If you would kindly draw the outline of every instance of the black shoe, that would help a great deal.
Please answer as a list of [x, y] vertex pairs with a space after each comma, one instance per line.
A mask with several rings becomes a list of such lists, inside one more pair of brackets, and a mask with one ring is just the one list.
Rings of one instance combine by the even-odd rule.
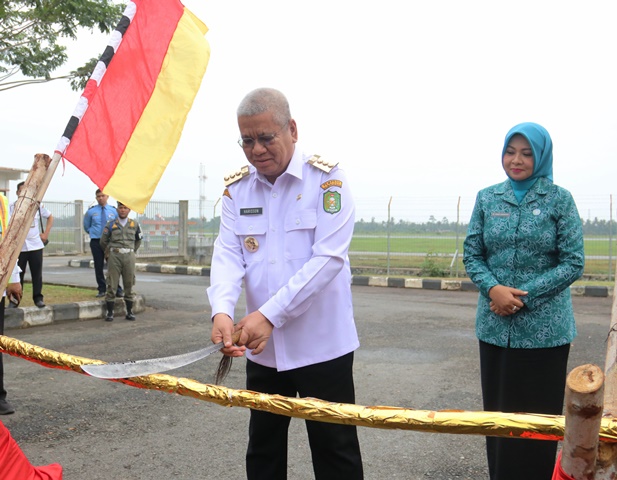
[[0, 415], [6, 415], [14, 413], [15, 411], [11, 404], [7, 401], [7, 400], [4, 399], [0, 400]]
[[126, 319], [127, 320], [134, 321], [136, 318], [134, 314], [132, 313], [127, 313], [125, 317]]
[[35, 305], [39, 308], [44, 308], [46, 306], [44, 302], [41, 300], [39, 300], [35, 302]]
[[116, 293], [116, 297], [121, 298], [125, 295], [124, 294], [123, 290], [118, 290]]
[[104, 292], [99, 292], [96, 296], [96, 298], [100, 298], [105, 297], [106, 293]]
[[115, 302], [113, 301], [106, 301], [106, 314], [105, 321], [109, 322], [113, 321], [114, 314]]

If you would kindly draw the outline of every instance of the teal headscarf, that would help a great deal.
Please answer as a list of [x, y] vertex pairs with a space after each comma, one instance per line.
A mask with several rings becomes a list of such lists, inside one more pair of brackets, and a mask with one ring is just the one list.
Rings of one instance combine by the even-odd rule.
[[530, 145], [532, 150], [534, 162], [534, 167], [532, 175], [527, 179], [520, 181], [509, 179], [517, 199], [520, 203], [527, 192], [540, 177], [545, 177], [552, 181], [553, 179], [553, 168], [552, 141], [548, 132], [545, 128], [538, 124], [530, 122], [526, 122], [514, 126], [506, 135], [502, 152], [502, 160], [508, 145], [513, 136], [519, 134], [526, 138]]

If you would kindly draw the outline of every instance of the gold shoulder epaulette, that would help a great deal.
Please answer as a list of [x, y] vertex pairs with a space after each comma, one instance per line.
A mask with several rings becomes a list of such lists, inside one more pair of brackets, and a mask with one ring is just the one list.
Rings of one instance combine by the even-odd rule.
[[314, 155], [306, 162], [313, 166], [327, 173], [329, 173], [334, 167], [338, 165], [338, 162], [331, 162], [324, 160], [318, 155]]
[[233, 172], [229, 174], [224, 177], [224, 184], [226, 187], [249, 175], [249, 166], [245, 165], [240, 169]]

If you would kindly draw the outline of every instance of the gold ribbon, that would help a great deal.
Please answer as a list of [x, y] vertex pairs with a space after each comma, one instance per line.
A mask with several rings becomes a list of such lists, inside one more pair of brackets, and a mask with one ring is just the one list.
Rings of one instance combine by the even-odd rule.
[[[491, 436], [548, 440], [562, 440], [564, 433], [564, 416], [550, 415], [452, 410], [428, 411], [385, 406], [366, 406], [350, 404], [334, 403], [312, 398], [295, 398], [227, 388], [222, 386], [203, 384], [194, 380], [163, 374], [111, 380], [140, 388], [158, 390], [191, 397], [229, 407], [244, 407], [302, 419], [375, 428], [408, 430], [437, 433]], [[53, 351], [9, 337], [0, 335], [0, 351], [47, 367], [73, 371], [84, 374], [80, 365], [89, 364], [100, 364], [104, 362]], [[600, 441], [617, 442], [617, 419], [603, 417], [600, 430]]]

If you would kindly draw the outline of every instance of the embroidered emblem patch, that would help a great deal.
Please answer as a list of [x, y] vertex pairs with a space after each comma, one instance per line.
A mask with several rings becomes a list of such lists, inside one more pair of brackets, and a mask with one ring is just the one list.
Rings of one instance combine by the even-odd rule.
[[328, 191], [324, 193], [323, 199], [323, 203], [324, 211], [331, 214], [338, 213], [341, 209], [341, 193], [337, 192]]
[[338, 180], [329, 180], [320, 185], [323, 190], [325, 190], [330, 187], [334, 186], [335, 187], [342, 188], [342, 181]]
[[231, 196], [228, 189], [226, 187], [223, 193], [223, 196], [226, 196], [230, 198], [231, 200], [232, 198]]
[[250, 236], [245, 238], [244, 243], [244, 244], [246, 248], [249, 252], [253, 253], [257, 251], [259, 247], [259, 244], [257, 240], [253, 237]]

